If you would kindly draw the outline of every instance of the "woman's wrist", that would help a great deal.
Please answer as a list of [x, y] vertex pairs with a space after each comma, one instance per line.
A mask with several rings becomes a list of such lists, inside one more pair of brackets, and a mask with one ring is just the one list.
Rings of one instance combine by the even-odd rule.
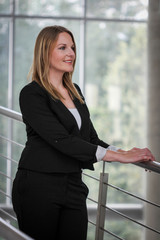
[[108, 161], [113, 162], [119, 161], [120, 154], [120, 150], [119, 150], [116, 152], [111, 150], [107, 150], [106, 154], [105, 155], [102, 160], [104, 161]]

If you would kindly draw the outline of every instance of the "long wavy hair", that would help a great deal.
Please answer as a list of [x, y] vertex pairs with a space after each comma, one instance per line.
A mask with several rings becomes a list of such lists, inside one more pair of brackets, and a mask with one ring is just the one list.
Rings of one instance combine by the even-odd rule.
[[[68, 33], [71, 37], [75, 47], [74, 49], [75, 53], [75, 58], [76, 56], [76, 46], [74, 38], [72, 32], [70, 31], [66, 28], [62, 26], [58, 26], [54, 25], [56, 26], [49, 26], [42, 29], [37, 37], [34, 50], [34, 54], [33, 63], [30, 71], [28, 75], [28, 79], [29, 78], [31, 77], [32, 81], [35, 81], [47, 90], [51, 95], [54, 100], [59, 100], [64, 98], [51, 83], [50, 84], [49, 77], [50, 55], [51, 51], [55, 46], [58, 39], [59, 34], [64, 32]], [[82, 99], [77, 90], [72, 82], [72, 76], [73, 72], [65, 72], [63, 75], [63, 79], [62, 79], [64, 87], [67, 89], [72, 99], [77, 98], [78, 98], [81, 103], [84, 103]], [[73, 64], [73, 70], [75, 66], [76, 57], [75, 60]]]

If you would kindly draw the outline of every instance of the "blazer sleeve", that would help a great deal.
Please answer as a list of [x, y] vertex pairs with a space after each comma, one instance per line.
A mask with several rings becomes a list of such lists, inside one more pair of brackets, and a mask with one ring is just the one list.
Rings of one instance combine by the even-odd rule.
[[25, 86], [20, 93], [20, 108], [22, 113], [23, 119], [25, 123], [30, 125], [35, 132], [43, 139], [54, 148], [66, 155], [70, 156], [81, 161], [89, 161], [96, 162], [96, 156], [97, 145], [86, 141], [79, 137], [69, 134], [67, 130], [65, 129], [63, 125], [57, 118], [54, 112], [51, 110], [47, 101], [48, 98], [41, 87], [33, 88], [29, 85]]
[[110, 146], [109, 144], [105, 142], [100, 139], [99, 138], [97, 133], [90, 119], [90, 130], [91, 128], [90, 135], [91, 143], [98, 145], [102, 147], [107, 148]]
[[[99, 139], [98, 135], [95, 129], [91, 120], [90, 118], [90, 142], [96, 145], [102, 146], [102, 147], [106, 148], [110, 146], [109, 144]], [[77, 90], [84, 101], [85, 101], [85, 99], [78, 85], [76, 84], [74, 84]], [[90, 117], [90, 114], [87, 106], [85, 102], [85, 106], [89, 114]]]

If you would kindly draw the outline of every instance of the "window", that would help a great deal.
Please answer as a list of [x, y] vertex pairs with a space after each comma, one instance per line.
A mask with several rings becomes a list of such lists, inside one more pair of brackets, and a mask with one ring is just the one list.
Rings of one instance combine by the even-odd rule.
[[[0, 92], [0, 105], [19, 111], [18, 97], [21, 89], [27, 82], [27, 75], [32, 63], [34, 43], [38, 33], [44, 27], [48, 25], [64, 25], [72, 31], [76, 40], [78, 52], [78, 56], [76, 68], [73, 77], [73, 81], [79, 84], [85, 96], [86, 101], [90, 110], [92, 120], [100, 138], [109, 143], [127, 149], [135, 146], [144, 147], [146, 142], [146, 74], [147, 24], [147, 8], [148, 2], [145, 0], [86, 0], [30, 0], [22, 1], [18, 0], [8, 1], [0, 0], [0, 68], [1, 76], [0, 81], [1, 85]], [[127, 174], [124, 166], [120, 164], [113, 165], [108, 167], [112, 171], [111, 180], [120, 187], [127, 189], [134, 189], [135, 193], [140, 194], [143, 181], [143, 177], [139, 171], [130, 169], [128, 174], [133, 174], [134, 179], [128, 178], [127, 185], [125, 178]], [[10, 134], [13, 140], [24, 144], [25, 140], [25, 134], [23, 124], [19, 126], [16, 122], [12, 123], [7, 123], [6, 118], [0, 117], [0, 129], [2, 129], [2, 135]], [[119, 203], [132, 201], [123, 197], [119, 197], [110, 191], [108, 198], [109, 203], [115, 201]], [[21, 149], [13, 145], [12, 151], [15, 161], [19, 160]], [[89, 231], [88, 240], [93, 239], [94, 226], [89, 225]], [[3, 170], [7, 168], [4, 157], [0, 157], [0, 165]], [[141, 239], [141, 232], [137, 237], [130, 226], [129, 231], [134, 239]], [[98, 174], [103, 164], [98, 163], [94, 174]], [[7, 143], [3, 140], [3, 150], [0, 148], [0, 153], [7, 150]], [[97, 198], [97, 185], [92, 193], [93, 197]], [[113, 220], [110, 227], [117, 228], [117, 222]], [[5, 190], [5, 182], [0, 178], [0, 185], [3, 181], [3, 187]], [[14, 175], [16, 168], [13, 168], [12, 175]], [[0, 197], [0, 201], [3, 202], [6, 200]], [[124, 233], [119, 233], [122, 237]], [[92, 190], [93, 185], [89, 186]]]

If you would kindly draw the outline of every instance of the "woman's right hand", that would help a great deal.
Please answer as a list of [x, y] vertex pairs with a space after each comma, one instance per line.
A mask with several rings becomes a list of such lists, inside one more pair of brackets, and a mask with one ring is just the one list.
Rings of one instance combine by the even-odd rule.
[[133, 163], [140, 162], [155, 161], [155, 158], [151, 152], [148, 148], [142, 148], [144, 149], [138, 148], [132, 148], [131, 150], [125, 151], [120, 149], [116, 152], [115, 152], [108, 150], [105, 155], [103, 159], [105, 161], [115, 161], [123, 163]]

